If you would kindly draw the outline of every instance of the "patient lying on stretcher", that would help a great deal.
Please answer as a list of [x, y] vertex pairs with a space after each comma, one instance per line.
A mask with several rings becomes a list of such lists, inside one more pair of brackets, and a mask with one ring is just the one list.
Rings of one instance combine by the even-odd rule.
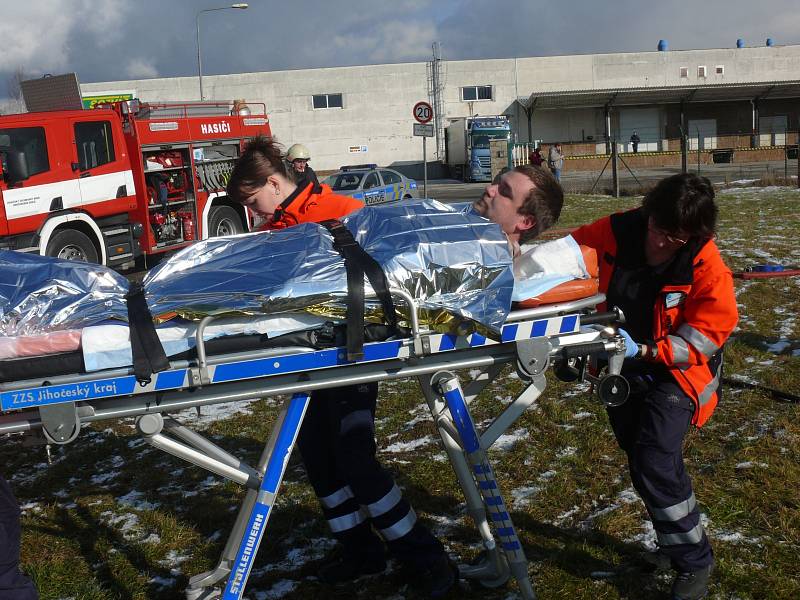
[[[526, 307], [543, 292], [574, 278], [584, 279], [591, 275], [576, 244], [567, 238], [530, 247], [523, 245], [556, 222], [563, 202], [563, 191], [549, 173], [532, 167], [517, 167], [490, 185], [474, 206], [474, 211], [499, 224], [511, 243], [510, 249], [497, 245], [496, 234], [480, 219], [461, 217], [436, 203], [414, 209], [395, 205], [382, 206], [378, 215], [358, 217], [358, 230], [374, 231], [362, 241], [368, 251], [379, 259], [393, 286], [404, 288], [426, 308], [444, 307], [449, 311], [466, 315], [484, 326], [497, 329], [502, 325], [512, 300]], [[184, 319], [173, 319], [158, 334], [169, 356], [185, 351], [194, 346], [195, 322], [206, 313], [224, 317], [208, 328], [206, 337], [255, 334], [270, 337], [291, 329], [310, 329], [330, 318], [302, 312], [323, 297], [340, 297], [347, 289], [338, 289], [344, 272], [325, 248], [323, 236], [311, 236], [299, 226], [297, 233], [288, 231], [278, 234], [280, 239], [263, 234], [205, 240], [167, 261], [148, 275], [145, 282], [152, 315], [162, 320], [163, 315], [184, 314]], [[130, 348], [123, 303], [113, 304], [104, 322], [80, 323], [84, 367], [87, 371], [129, 365]], [[114, 274], [103, 291], [108, 298], [121, 296], [114, 290], [127, 282]], [[268, 247], [276, 247], [285, 270], [261, 268], [275, 252]], [[80, 313], [73, 302], [63, 313], [72, 318]], [[469, 224], [471, 238], [463, 236], [464, 224]], [[219, 261], [232, 254], [230, 268]], [[55, 352], [74, 349], [54, 344]], [[243, 268], [248, 262], [258, 265], [254, 271]], [[398, 224], [386, 228], [391, 214]], [[235, 316], [250, 316], [242, 323], [236, 323]], [[67, 329], [61, 321], [51, 331]], [[98, 298], [96, 288], [85, 295]], [[61, 336], [74, 343], [76, 336]], [[14, 358], [13, 351], [0, 358]], [[452, 225], [450, 234], [442, 224]], [[438, 288], [445, 281], [449, 288]]]

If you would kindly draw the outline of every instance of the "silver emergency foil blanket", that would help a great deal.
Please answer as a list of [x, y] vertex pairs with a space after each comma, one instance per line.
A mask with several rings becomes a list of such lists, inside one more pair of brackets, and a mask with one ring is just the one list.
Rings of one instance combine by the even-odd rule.
[[[177, 316], [196, 320], [208, 315], [254, 315], [302, 311], [343, 316], [346, 305], [346, 273], [343, 259], [333, 247], [332, 236], [318, 224], [303, 224], [287, 229], [208, 239], [186, 247], [148, 272], [143, 282], [150, 311], [155, 319], [162, 322]], [[509, 245], [500, 227], [476, 215], [428, 200], [366, 207], [342, 220], [363, 248], [382, 266], [390, 286], [407, 291], [425, 311], [456, 317], [450, 321], [433, 316], [440, 329], [453, 329], [466, 320], [498, 333], [510, 309], [514, 282]], [[127, 279], [107, 267], [0, 250], [0, 336], [34, 335], [62, 329], [76, 329], [107, 320], [127, 320]], [[364, 291], [372, 293], [368, 282]]]
[[109, 319], [127, 320], [127, 310], [124, 297], [128, 289], [128, 282], [125, 277], [108, 268], [93, 264], [70, 261], [11, 251], [0, 251], [0, 336], [14, 337], [39, 334], [66, 329], [77, 329]]
[[[266, 314], [303, 310], [325, 313], [320, 306], [343, 310], [347, 293], [345, 265], [328, 231], [320, 225], [307, 223], [286, 229], [205, 240], [188, 247], [154, 268], [144, 279], [149, 308], [156, 319], [163, 320], [175, 315], [196, 319], [205, 315]], [[498, 333], [510, 309], [513, 286], [512, 258], [508, 242], [500, 227], [479, 216], [428, 200], [366, 207], [342, 219], [361, 246], [382, 266], [390, 286], [405, 290], [427, 311], [444, 311], [462, 321], [470, 321]], [[369, 295], [371, 288], [366, 282], [365, 289]]]

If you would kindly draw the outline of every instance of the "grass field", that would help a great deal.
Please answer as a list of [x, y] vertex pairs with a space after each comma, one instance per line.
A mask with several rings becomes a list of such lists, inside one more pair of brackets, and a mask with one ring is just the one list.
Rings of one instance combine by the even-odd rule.
[[[50, 466], [42, 447], [27, 447], [19, 437], [0, 440], [0, 462], [23, 506], [23, 568], [35, 581], [43, 599], [181, 599], [188, 577], [212, 567], [218, 557], [243, 494], [240, 487], [156, 451], [136, 437], [130, 421], [92, 426], [73, 445], [54, 449]], [[530, 574], [540, 599], [668, 598], [670, 575], [649, 571], [639, 555], [656, 540], [643, 506], [633, 492], [621, 450], [616, 449], [603, 408], [582, 386], [560, 383], [548, 374], [549, 384], [542, 398], [499, 441], [491, 456], [530, 563]], [[728, 388], [710, 424], [686, 437], [687, 464], [717, 558], [711, 598], [800, 598], [797, 560], [800, 550], [800, 405], [778, 401], [761, 390]], [[466, 562], [478, 553], [478, 535], [464, 511], [463, 499], [415, 383], [402, 381], [382, 385], [377, 423], [381, 460], [394, 474], [420, 516], [446, 544], [450, 555]], [[419, 598], [394, 562], [387, 574], [335, 589], [323, 587], [313, 575], [334, 546], [298, 460], [293, 460], [246, 593], [251, 600], [282, 598], [361, 598], [392, 600]], [[726, 354], [728, 376], [800, 395], [800, 277], [736, 283], [741, 321]], [[718, 196], [721, 213], [719, 244], [732, 269], [773, 261], [800, 265], [800, 191], [788, 188], [727, 189]], [[271, 399], [180, 416], [247, 461], [255, 462], [266, 439], [279, 402]], [[560, 226], [573, 226], [638, 203], [637, 197], [620, 200], [599, 196], [569, 196]], [[476, 422], [485, 422], [521, 390], [521, 381], [509, 372], [490, 386], [471, 407]], [[515, 584], [489, 591], [463, 581], [452, 597], [487, 600], [519, 598]]]

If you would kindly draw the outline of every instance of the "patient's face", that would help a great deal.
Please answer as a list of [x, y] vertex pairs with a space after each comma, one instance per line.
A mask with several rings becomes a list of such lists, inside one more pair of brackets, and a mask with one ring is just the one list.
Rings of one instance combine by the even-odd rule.
[[479, 214], [500, 225], [504, 232], [509, 235], [516, 235], [532, 226], [532, 218], [527, 215], [523, 215], [518, 212], [530, 192], [534, 187], [534, 183], [524, 174], [514, 171], [508, 171], [486, 188], [481, 198], [474, 203], [474, 207]]

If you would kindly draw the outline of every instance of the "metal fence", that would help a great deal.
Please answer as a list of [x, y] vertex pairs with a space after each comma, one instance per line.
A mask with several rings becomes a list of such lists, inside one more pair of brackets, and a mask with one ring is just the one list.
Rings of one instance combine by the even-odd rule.
[[[728, 185], [761, 183], [800, 186], [800, 167], [797, 160], [799, 135], [797, 131], [752, 135], [738, 134], [711, 136], [698, 135], [661, 139], [657, 144], [640, 142], [635, 150], [630, 140], [611, 139], [608, 143], [588, 141], [562, 143], [562, 152], [566, 158], [560, 179], [566, 191], [578, 193], [583, 192], [605, 193], [617, 196], [642, 193], [659, 180], [674, 173], [687, 172], [699, 173], [715, 183]], [[509, 167], [529, 163], [530, 152], [538, 145], [545, 163], [551, 143], [513, 144], [509, 156]]]

